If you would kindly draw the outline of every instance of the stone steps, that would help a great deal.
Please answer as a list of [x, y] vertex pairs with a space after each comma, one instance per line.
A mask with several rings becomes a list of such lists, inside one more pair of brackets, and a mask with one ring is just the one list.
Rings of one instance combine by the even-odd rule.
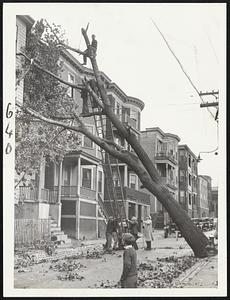
[[59, 242], [61, 243], [57, 243], [57, 247], [60, 248], [70, 247], [72, 244], [71, 240], [61, 229], [55, 221], [56, 220], [51, 219], [51, 229], [50, 227], [51, 233], [51, 237], [55, 237], [55, 241]]

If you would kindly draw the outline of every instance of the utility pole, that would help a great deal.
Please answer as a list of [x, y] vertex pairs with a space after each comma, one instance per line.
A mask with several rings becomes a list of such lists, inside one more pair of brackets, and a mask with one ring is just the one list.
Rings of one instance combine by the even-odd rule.
[[[206, 107], [216, 107], [217, 111], [216, 112], [215, 118], [216, 122], [218, 119], [219, 107], [219, 103], [218, 101], [214, 101], [212, 102], [205, 102], [200, 104], [200, 106], [201, 108]], [[214, 91], [214, 90], [210, 92], [199, 92], [199, 95], [202, 96], [210, 96], [210, 95], [215, 97], [216, 100], [219, 99], [219, 91]]]

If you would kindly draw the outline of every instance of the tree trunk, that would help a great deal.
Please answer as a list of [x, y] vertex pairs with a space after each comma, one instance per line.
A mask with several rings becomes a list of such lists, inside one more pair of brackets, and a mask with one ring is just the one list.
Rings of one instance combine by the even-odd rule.
[[208, 255], [206, 248], [209, 242], [208, 239], [202, 231], [198, 228], [196, 226], [191, 220], [183, 209], [179, 204], [172, 196], [166, 187], [159, 185], [157, 193], [155, 188], [153, 189], [151, 182], [147, 183], [145, 181], [145, 186], [150, 192], [156, 196], [159, 201], [164, 207], [178, 227], [186, 241], [192, 249], [196, 257], [202, 258]]

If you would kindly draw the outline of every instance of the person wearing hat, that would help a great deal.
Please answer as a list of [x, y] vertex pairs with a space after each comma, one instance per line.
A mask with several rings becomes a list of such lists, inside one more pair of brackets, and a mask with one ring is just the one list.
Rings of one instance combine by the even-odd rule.
[[133, 235], [129, 233], [124, 233], [122, 236], [124, 243], [124, 247], [125, 249], [123, 255], [123, 271], [120, 279], [120, 283], [122, 288], [137, 288], [137, 257], [136, 252], [132, 246], [135, 241], [135, 239]]
[[151, 241], [153, 240], [152, 223], [151, 217], [147, 217], [145, 221], [143, 221], [143, 232], [144, 238], [146, 242], [147, 246], [146, 250], [151, 250]]
[[132, 220], [127, 221], [129, 222], [129, 227], [130, 233], [134, 236], [135, 240], [134, 244], [133, 245], [135, 250], [138, 250], [138, 247], [136, 241], [138, 238], [138, 224], [137, 219], [134, 215], [131, 219]]

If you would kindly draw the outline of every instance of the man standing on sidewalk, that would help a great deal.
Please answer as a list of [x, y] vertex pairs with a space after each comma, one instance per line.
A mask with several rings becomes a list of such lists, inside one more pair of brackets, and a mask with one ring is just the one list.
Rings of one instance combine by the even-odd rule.
[[151, 242], [153, 239], [152, 224], [151, 217], [147, 217], [145, 221], [143, 221], [143, 232], [144, 238], [146, 242], [147, 246], [146, 250], [151, 250]]
[[110, 254], [112, 251], [112, 234], [114, 225], [113, 218], [111, 215], [108, 220], [108, 221], [106, 229], [106, 239], [105, 250], [109, 252]]
[[135, 239], [132, 234], [128, 233], [124, 233], [123, 236], [123, 240], [125, 245], [124, 248], [125, 248], [123, 256], [123, 271], [120, 279], [120, 283], [122, 288], [137, 288], [137, 257], [136, 252], [132, 246], [135, 241]]

